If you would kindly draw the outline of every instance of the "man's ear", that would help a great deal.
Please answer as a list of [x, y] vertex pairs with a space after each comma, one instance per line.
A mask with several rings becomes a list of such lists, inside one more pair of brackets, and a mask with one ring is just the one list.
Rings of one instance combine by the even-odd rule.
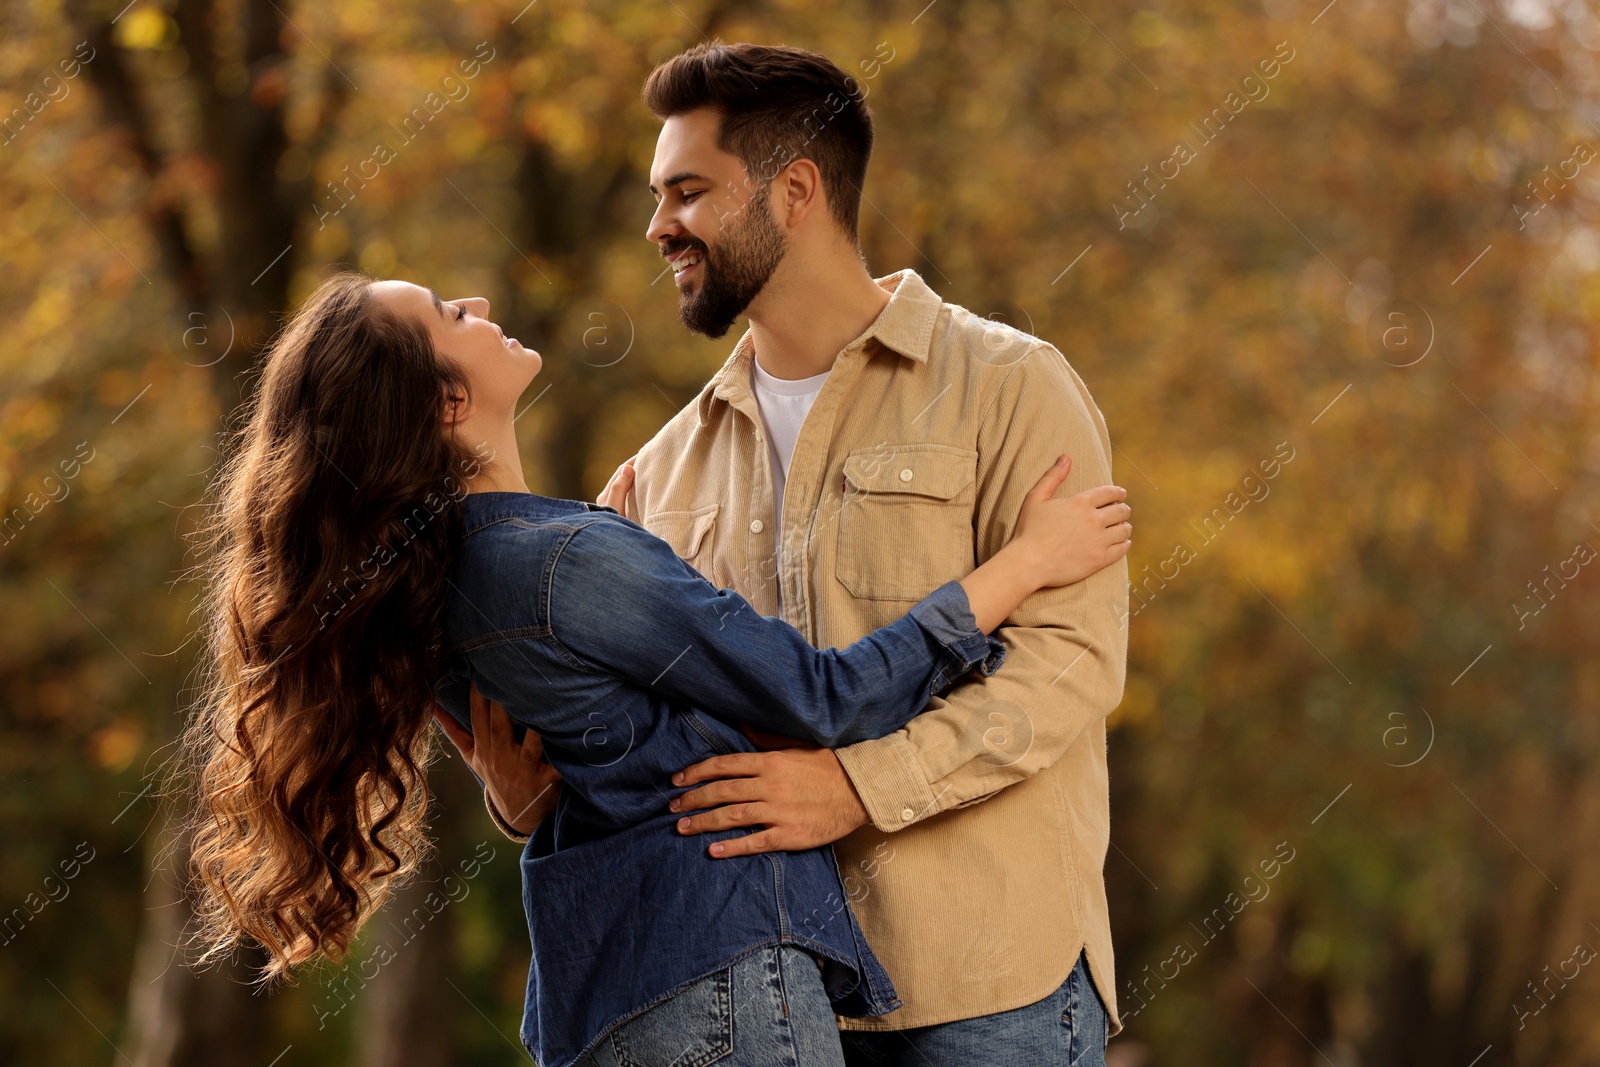
[[814, 213], [825, 210], [825, 196], [820, 171], [811, 159], [803, 157], [790, 162], [773, 182], [771, 201], [781, 220], [786, 218], [791, 227], [798, 225], [803, 219]]

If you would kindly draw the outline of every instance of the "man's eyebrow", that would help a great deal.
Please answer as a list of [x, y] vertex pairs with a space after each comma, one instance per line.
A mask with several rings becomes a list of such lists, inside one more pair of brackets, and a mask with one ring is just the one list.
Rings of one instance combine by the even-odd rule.
[[[693, 172], [684, 171], [673, 175], [661, 183], [664, 188], [672, 188], [686, 181], [695, 180], [710, 180], [704, 176]], [[659, 195], [659, 191], [655, 183], [651, 183], [649, 188], [652, 193]]]

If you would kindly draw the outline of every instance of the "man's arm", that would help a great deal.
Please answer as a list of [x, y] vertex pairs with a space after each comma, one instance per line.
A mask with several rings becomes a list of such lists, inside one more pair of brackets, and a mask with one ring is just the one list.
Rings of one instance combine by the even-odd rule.
[[[1047, 767], [1120, 702], [1125, 672], [1127, 565], [1121, 560], [1074, 586], [1037, 591], [993, 634], [1007, 646], [1007, 665], [992, 677], [962, 681], [895, 734], [837, 749], [797, 749], [713, 758], [685, 770], [683, 783], [707, 783], [676, 800], [674, 810], [711, 809], [679, 822], [682, 833], [760, 824], [769, 829], [725, 844], [724, 855], [826, 845], [869, 821], [883, 831], [900, 830], [940, 811], [977, 802]], [[1063, 450], [1074, 456], [1074, 468], [1062, 494], [1110, 482], [1110, 444], [1103, 420], [1081, 382], [1054, 348], [1040, 344], [1010, 370], [982, 415], [978, 496], [975, 518], [979, 559], [993, 555], [1011, 536], [1032, 477]]]
[[[993, 634], [1007, 647], [1006, 667], [992, 677], [960, 681], [905, 728], [883, 738], [838, 749], [837, 756], [875, 827], [895, 831], [944, 810], [977, 802], [1051, 765], [1095, 723], [1105, 719], [1120, 702], [1125, 678], [1127, 567], [1125, 558], [1072, 586], [1037, 591]], [[1080, 380], [1055, 348], [1039, 344], [1010, 371], [984, 414], [978, 440], [980, 456], [976, 522], [978, 558], [987, 559], [1010, 539], [1034, 473], [1063, 450], [1076, 458], [1063, 494], [1111, 481], [1110, 443], [1103, 419]]]

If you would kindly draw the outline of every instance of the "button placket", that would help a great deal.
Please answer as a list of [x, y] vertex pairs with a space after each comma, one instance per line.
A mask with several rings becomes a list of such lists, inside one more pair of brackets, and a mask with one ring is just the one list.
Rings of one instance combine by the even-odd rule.
[[[736, 448], [733, 463], [747, 487], [747, 515], [755, 516], [773, 511], [773, 490], [767, 445], [754, 395], [747, 389], [741, 389], [736, 383], [730, 385], [726, 401], [732, 409], [745, 416], [753, 442], [752, 449]], [[765, 590], [756, 588], [766, 580], [765, 569], [758, 562], [769, 555], [747, 537], [739, 559], [735, 561], [737, 573], [746, 577], [735, 582], [734, 587], [762, 613], [779, 610], [779, 604], [767, 604]], [[764, 520], [754, 516], [746, 527], [754, 536], [765, 528]]]

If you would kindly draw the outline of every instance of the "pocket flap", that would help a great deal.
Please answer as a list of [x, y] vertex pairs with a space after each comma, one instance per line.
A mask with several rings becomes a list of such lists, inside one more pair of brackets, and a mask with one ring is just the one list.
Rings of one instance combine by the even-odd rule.
[[872, 493], [895, 493], [949, 500], [971, 484], [975, 478], [977, 455], [974, 451], [939, 445], [879, 446], [855, 450], [847, 455], [844, 466], [845, 478], [859, 489]]
[[705, 536], [713, 527], [721, 505], [714, 503], [698, 509], [679, 511], [660, 512], [651, 517], [647, 529], [668, 542], [681, 558], [690, 559], [698, 553]]

